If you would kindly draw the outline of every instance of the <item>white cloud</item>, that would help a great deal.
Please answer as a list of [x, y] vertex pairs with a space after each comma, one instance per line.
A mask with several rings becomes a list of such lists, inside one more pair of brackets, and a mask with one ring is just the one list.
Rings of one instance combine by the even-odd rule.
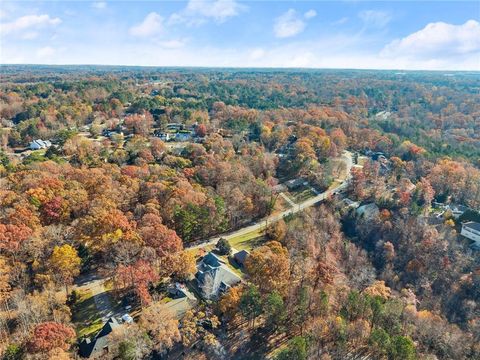
[[276, 37], [281, 38], [285, 38], [294, 36], [304, 31], [306, 24], [302, 19], [298, 17], [297, 12], [293, 9], [289, 9], [289, 10], [275, 19], [274, 26], [274, 33]]
[[333, 22], [332, 21], [332, 25], [341, 25], [346, 23], [349, 19], [348, 17], [343, 17], [339, 19]]
[[170, 40], [162, 41], [158, 43], [159, 45], [160, 46], [167, 49], [177, 49], [182, 48], [185, 46], [186, 42], [186, 40], [182, 39], [174, 39]]
[[96, 1], [98, 2], [94, 2], [90, 5], [94, 8], [97, 9], [102, 10], [107, 8], [107, 2], [103, 1]]
[[33, 29], [37, 29], [47, 27], [52, 27], [57, 25], [61, 23], [61, 19], [57, 17], [53, 18], [46, 14], [40, 15], [29, 15], [23, 16], [11, 22], [1, 24], [0, 27], [2, 34], [5, 35], [11, 33], [20, 32], [24, 30], [35, 28]]
[[21, 37], [24, 40], [32, 40], [38, 37], [39, 33], [35, 31], [32, 31], [24, 33]]
[[37, 50], [36, 54], [38, 58], [44, 59], [45, 58], [49, 58], [55, 54], [55, 49], [49, 46], [45, 46], [47, 47], [43, 47]]
[[317, 13], [315, 10], [312, 9], [305, 12], [304, 16], [306, 19], [310, 19], [316, 17]]
[[234, 0], [189, 0], [186, 8], [179, 13], [173, 13], [169, 19], [169, 24], [185, 23], [188, 25], [199, 25], [205, 23], [208, 19], [212, 19], [218, 23], [223, 23], [229, 18], [237, 16], [248, 8], [244, 5], [240, 4]]
[[160, 15], [155, 12], [150, 12], [141, 23], [134, 26], [130, 28], [129, 33], [134, 36], [142, 37], [146, 37], [151, 36], [157, 34], [162, 31], [163, 27], [163, 19]]
[[389, 13], [384, 11], [370, 10], [364, 10], [366, 11], [361, 11], [358, 15], [360, 19], [364, 22], [365, 26], [369, 27], [378, 28], [383, 28], [391, 21], [392, 17]]
[[255, 48], [250, 51], [248, 56], [250, 60], [258, 60], [262, 58], [266, 55], [266, 51], [264, 49], [260, 48]]
[[470, 20], [461, 25], [448, 24], [443, 22], [429, 23], [424, 28], [401, 39], [396, 39], [385, 46], [380, 54], [385, 57], [402, 57], [409, 58], [439, 60], [450, 57], [476, 55], [480, 67], [480, 23], [474, 20]]

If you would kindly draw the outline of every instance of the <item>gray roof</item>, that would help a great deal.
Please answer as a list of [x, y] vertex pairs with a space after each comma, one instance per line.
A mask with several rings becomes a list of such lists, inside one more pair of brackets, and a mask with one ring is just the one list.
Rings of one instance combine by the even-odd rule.
[[105, 323], [103, 327], [97, 334], [93, 340], [91, 340], [88, 338], [83, 340], [79, 345], [79, 352], [82, 357], [98, 356], [108, 345], [108, 340], [107, 335], [109, 335], [112, 331], [120, 326], [116, 319], [112, 317]]
[[468, 228], [478, 231], [480, 231], [480, 223], [474, 222], [473, 221], [471, 222], [463, 223], [462, 226]]
[[241, 278], [228, 267], [223, 260], [211, 252], [209, 252], [197, 265], [197, 272], [195, 276], [202, 291], [203, 295], [207, 298], [212, 298], [218, 296], [220, 292], [224, 291], [233, 285], [241, 281]]
[[245, 261], [249, 254], [249, 252], [245, 250], [241, 250], [241, 251], [235, 253], [234, 256], [236, 262], [240, 264], [244, 264]]

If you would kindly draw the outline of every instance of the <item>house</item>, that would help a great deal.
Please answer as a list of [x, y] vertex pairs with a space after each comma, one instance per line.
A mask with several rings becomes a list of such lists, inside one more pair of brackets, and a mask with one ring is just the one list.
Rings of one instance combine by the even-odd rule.
[[354, 208], [352, 209], [357, 209], [360, 205], [361, 204], [357, 201], [354, 201], [348, 198], [346, 198], [342, 200], [342, 202], [345, 208], [349, 209]]
[[249, 255], [249, 252], [246, 250], [242, 250], [237, 252], [233, 255], [233, 257], [235, 261], [239, 266], [243, 267], [245, 263], [245, 261]]
[[230, 288], [232, 286], [240, 282], [241, 278], [229, 268], [223, 260], [211, 252], [209, 252], [197, 265], [197, 272], [195, 276], [197, 283], [202, 295], [206, 299], [214, 299]]
[[467, 222], [462, 224], [461, 235], [475, 242], [475, 247], [480, 247], [480, 223], [475, 222], [471, 221], [472, 222]]
[[172, 300], [164, 304], [164, 307], [171, 311], [179, 318], [181, 317], [197, 303], [197, 299], [191, 291], [183, 284], [175, 283], [175, 285], [168, 288], [169, 298], [170, 296]]
[[189, 131], [178, 131], [175, 137], [176, 141], [178, 141], [182, 142], [191, 140], [192, 136], [192, 133]]
[[457, 205], [453, 204], [448, 206], [454, 218], [457, 219], [470, 208], [466, 207], [468, 206], [461, 205]]
[[370, 203], [358, 207], [356, 210], [356, 214], [358, 217], [362, 217], [366, 219], [370, 220], [378, 216], [379, 214], [379, 210], [378, 206], [374, 203]]
[[50, 147], [52, 145], [50, 141], [48, 140], [44, 140], [38, 139], [31, 142], [30, 141], [29, 148], [32, 150], [46, 149]]
[[301, 178], [297, 178], [295, 179], [290, 180], [286, 182], [285, 181], [285, 185], [288, 189], [289, 190], [294, 190], [302, 186], [304, 186], [308, 184], [308, 182]]
[[79, 345], [79, 354], [85, 358], [100, 359], [105, 357], [109, 350], [108, 347], [108, 335], [121, 326], [113, 316], [105, 323], [103, 327], [92, 340], [89, 338], [84, 339]]
[[155, 131], [154, 134], [154, 136], [160, 138], [162, 141], [167, 142], [171, 140], [173, 138], [171, 134], [167, 132], [163, 132]]

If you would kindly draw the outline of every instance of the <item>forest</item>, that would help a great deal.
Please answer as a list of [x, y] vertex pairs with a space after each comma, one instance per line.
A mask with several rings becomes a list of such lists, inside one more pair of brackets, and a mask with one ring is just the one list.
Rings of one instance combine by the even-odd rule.
[[275, 359], [324, 359], [480, 359], [480, 247], [464, 236], [465, 224], [480, 224], [480, 73], [401, 71], [155, 68], [104, 66], [0, 66], [0, 359]]

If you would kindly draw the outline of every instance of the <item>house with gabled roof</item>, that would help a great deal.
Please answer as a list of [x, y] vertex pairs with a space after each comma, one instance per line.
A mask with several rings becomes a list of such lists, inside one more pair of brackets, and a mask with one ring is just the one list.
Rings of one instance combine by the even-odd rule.
[[109, 350], [109, 346], [108, 335], [112, 333], [115, 329], [121, 326], [114, 317], [111, 317], [93, 339], [87, 338], [81, 341], [79, 345], [79, 355], [85, 358], [98, 359], [103, 358], [107, 354]]
[[462, 224], [461, 235], [475, 242], [474, 246], [480, 248], [480, 223], [479, 223], [471, 221]]
[[227, 266], [225, 261], [211, 252], [209, 252], [197, 265], [197, 272], [195, 276], [197, 283], [202, 295], [206, 299], [214, 299], [218, 297], [232, 286], [240, 282], [241, 278], [232, 270]]

